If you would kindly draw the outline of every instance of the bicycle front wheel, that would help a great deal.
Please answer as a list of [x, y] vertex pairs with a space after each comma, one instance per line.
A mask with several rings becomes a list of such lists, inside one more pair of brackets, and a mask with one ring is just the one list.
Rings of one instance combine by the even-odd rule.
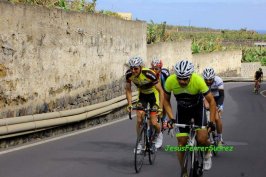
[[204, 160], [203, 153], [204, 155], [203, 151], [197, 151], [193, 153], [195, 153], [195, 155], [193, 165], [193, 173], [194, 177], [202, 177], [203, 175], [203, 168]]
[[193, 152], [189, 151], [186, 151], [184, 155], [183, 161], [182, 164], [182, 174], [188, 173], [186, 174], [190, 177], [194, 177], [193, 171], [194, 173], [193, 166], [193, 161], [194, 163], [193, 156]]
[[143, 127], [142, 127], [138, 136], [137, 139], [134, 151], [134, 161], [135, 169], [136, 173], [139, 173], [143, 164], [144, 158], [146, 155], [146, 132], [145, 132]]
[[213, 145], [215, 149], [212, 151], [213, 155], [216, 156], [218, 155], [218, 151], [216, 151], [216, 149], [218, 146], [218, 138], [216, 134], [217, 133], [212, 132], [211, 135], [213, 139], [214, 140], [212, 145]]
[[147, 146], [149, 154], [149, 161], [150, 165], [154, 164], [156, 156], [156, 152], [157, 150], [155, 146], [155, 143], [154, 143], [156, 135], [155, 128], [151, 128], [150, 131], [149, 143], [147, 143]]

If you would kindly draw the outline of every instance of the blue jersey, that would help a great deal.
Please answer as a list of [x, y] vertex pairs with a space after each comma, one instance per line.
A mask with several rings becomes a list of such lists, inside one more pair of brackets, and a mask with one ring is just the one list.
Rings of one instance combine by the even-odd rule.
[[163, 89], [165, 90], [165, 84], [166, 80], [170, 75], [169, 70], [165, 68], [162, 68], [160, 76], [160, 81]]

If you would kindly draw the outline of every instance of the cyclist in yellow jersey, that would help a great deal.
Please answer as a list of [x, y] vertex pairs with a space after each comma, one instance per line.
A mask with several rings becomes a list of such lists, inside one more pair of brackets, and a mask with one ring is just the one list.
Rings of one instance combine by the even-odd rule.
[[[160, 113], [162, 112], [164, 93], [162, 88], [155, 73], [151, 70], [143, 67], [143, 60], [139, 57], [134, 57], [129, 59], [129, 64], [130, 68], [126, 73], [126, 96], [128, 103], [128, 111], [131, 111], [132, 105], [132, 98], [131, 81], [135, 84], [138, 89], [139, 93], [138, 103], [136, 104], [146, 107], [148, 103], [149, 103], [151, 107], [156, 107]], [[151, 122], [154, 127], [155, 127], [157, 135], [157, 137], [155, 141], [155, 146], [156, 148], [160, 148], [162, 144], [162, 135], [160, 125], [157, 120], [157, 113], [155, 112], [151, 112]], [[137, 123], [136, 127], [137, 133], [139, 133], [142, 120], [143, 120], [144, 112], [142, 111], [137, 111]], [[138, 149], [143, 149], [140, 147], [138, 147]]]
[[[178, 62], [174, 67], [175, 74], [170, 75], [167, 79], [165, 85], [165, 109], [169, 117], [169, 123], [170, 129], [175, 122], [182, 124], [188, 124], [193, 117], [196, 125], [201, 126], [207, 125], [206, 116], [203, 116], [203, 96], [206, 98], [210, 105], [210, 117], [211, 121], [208, 126], [213, 130], [215, 130], [215, 116], [216, 106], [215, 101], [209, 89], [201, 76], [195, 73], [194, 72], [194, 67], [192, 63], [186, 60], [181, 60], [183, 61]], [[185, 146], [187, 143], [189, 128], [179, 128], [179, 129], [176, 135], [179, 146]], [[207, 129], [198, 129], [197, 132], [197, 140], [200, 146], [209, 146], [208, 135]], [[174, 119], [170, 101], [171, 91], [176, 98], [177, 102], [177, 112], [176, 119]], [[211, 167], [211, 153], [207, 152], [204, 158], [204, 169], [208, 171]], [[184, 152], [178, 152], [178, 157], [180, 164], [183, 160]], [[180, 176], [186, 176], [187, 172], [183, 168]]]

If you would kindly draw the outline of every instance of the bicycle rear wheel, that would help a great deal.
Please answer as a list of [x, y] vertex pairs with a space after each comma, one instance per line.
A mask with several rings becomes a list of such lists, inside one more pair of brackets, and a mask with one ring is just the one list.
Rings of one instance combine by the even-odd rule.
[[155, 144], [154, 142], [156, 133], [154, 128], [151, 127], [150, 132], [149, 143], [146, 144], [149, 146], [147, 146], [149, 154], [149, 161], [150, 165], [154, 164], [156, 156], [157, 148], [156, 150]]
[[[143, 127], [142, 127], [138, 136], [137, 139], [134, 151], [134, 161], [135, 169], [136, 173], [139, 173], [143, 164], [144, 158], [146, 155], [146, 132], [145, 132]], [[141, 149], [139, 145], [139, 143], [141, 145]]]

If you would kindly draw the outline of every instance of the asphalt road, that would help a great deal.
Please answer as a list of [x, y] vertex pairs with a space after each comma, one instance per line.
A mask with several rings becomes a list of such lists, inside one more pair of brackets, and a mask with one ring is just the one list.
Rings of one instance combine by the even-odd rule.
[[[135, 174], [133, 160], [133, 150], [135, 142], [135, 121], [125, 120], [114, 124], [82, 133], [76, 135], [23, 149], [6, 153], [0, 155], [0, 177], [124, 177], [131, 176], [146, 177], [179, 176], [180, 172], [175, 152], [166, 152], [163, 148], [158, 152], [156, 162], [153, 166], [149, 165], [147, 160], [139, 174]], [[261, 95], [254, 95], [252, 92], [252, 83], [226, 83], [226, 88], [225, 109], [223, 118], [224, 128], [224, 139], [227, 145], [233, 146], [233, 152], [221, 152], [218, 157], [213, 157], [213, 168], [209, 171], [205, 172], [204, 176], [209, 177], [264, 177], [266, 173], [266, 142], [265, 138], [266, 132], [266, 115], [266, 98]], [[164, 139], [164, 146], [169, 145], [176, 146], [176, 140], [171, 138], [165, 134]], [[266, 89], [266, 84], [262, 84], [262, 88]]]

